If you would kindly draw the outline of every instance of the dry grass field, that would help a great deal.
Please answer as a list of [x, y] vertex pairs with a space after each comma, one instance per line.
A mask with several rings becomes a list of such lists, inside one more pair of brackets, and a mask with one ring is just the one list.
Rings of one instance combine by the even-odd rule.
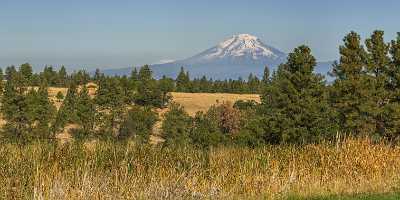
[[[253, 100], [260, 103], [260, 97], [256, 94], [238, 94], [216, 93], [185, 93], [171, 92], [172, 100], [180, 105], [184, 106], [189, 115], [194, 116], [196, 112], [201, 111], [207, 111], [209, 107], [216, 104], [220, 104], [224, 102], [228, 102], [228, 101], [233, 103], [239, 100]], [[62, 88], [50, 87], [48, 91], [49, 93], [49, 97], [58, 109], [61, 103], [56, 101], [56, 96], [58, 92], [62, 92], [65, 97], [67, 92], [67, 88]], [[90, 95], [94, 96], [96, 91], [94, 88], [89, 88]], [[163, 113], [168, 110], [164, 109], [158, 111]]]
[[306, 199], [317, 196], [327, 197], [332, 196], [383, 194], [397, 193], [400, 179], [400, 148], [382, 144], [374, 144], [367, 140], [354, 140], [350, 139], [337, 144], [322, 144], [299, 147], [291, 146], [267, 146], [255, 149], [228, 147], [221, 147], [205, 151], [187, 148], [173, 150], [131, 143], [119, 144], [104, 142], [91, 143], [89, 149], [87, 145], [77, 144], [56, 145], [39, 143], [22, 146], [10, 144], [0, 145], [0, 199], [195, 199]]
[[178, 103], [185, 108], [189, 115], [194, 116], [196, 112], [201, 111], [207, 111], [209, 107], [216, 104], [220, 104], [224, 102], [228, 102], [228, 101], [233, 103], [239, 100], [253, 100], [260, 103], [260, 97], [256, 94], [238, 94], [216, 93], [178, 93], [174, 92], [171, 93], [174, 102]]

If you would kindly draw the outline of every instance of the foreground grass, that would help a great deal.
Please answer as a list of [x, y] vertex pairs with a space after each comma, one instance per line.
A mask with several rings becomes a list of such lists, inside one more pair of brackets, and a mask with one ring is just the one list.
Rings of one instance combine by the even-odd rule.
[[[23, 146], [12, 144], [0, 144], [0, 198], [5, 199], [216, 199], [330, 199], [399, 199], [396, 193], [400, 178], [400, 149], [382, 144], [372, 144], [367, 140], [349, 140], [339, 145], [312, 145], [301, 147], [279, 146], [270, 146], [257, 149], [231, 148], [226, 147], [216, 148], [209, 151], [203, 151], [190, 148], [182, 148], [173, 150], [147, 146], [140, 146], [133, 143], [125, 144], [116, 144], [108, 142], [62, 145], [37, 143]], [[358, 196], [354, 194], [387, 194], [385, 195], [364, 195]]]
[[302, 198], [294, 197], [289, 197], [288, 200], [396, 200], [400, 199], [400, 194], [398, 193], [391, 193], [387, 194], [369, 194], [359, 195], [343, 196], [334, 195], [336, 196], [313, 197]]

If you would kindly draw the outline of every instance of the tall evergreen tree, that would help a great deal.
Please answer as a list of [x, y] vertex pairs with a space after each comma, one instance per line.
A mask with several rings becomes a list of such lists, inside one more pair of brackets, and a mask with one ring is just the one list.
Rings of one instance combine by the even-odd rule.
[[13, 79], [17, 73], [17, 71], [15, 67], [16, 66], [10, 66], [6, 68], [5, 73], [5, 80], [9, 81]]
[[78, 94], [77, 87], [75, 83], [71, 82], [68, 89], [67, 93], [62, 105], [60, 106], [56, 120], [55, 125], [55, 130], [57, 130], [64, 127], [66, 124], [71, 123], [76, 123], [78, 120], [76, 109]]
[[278, 71], [272, 78], [271, 84], [268, 85], [265, 92], [262, 96], [262, 103], [266, 126], [266, 133], [265, 137], [268, 142], [277, 143], [281, 142], [288, 143], [302, 143], [317, 142], [323, 139], [328, 138], [335, 133], [336, 129], [335, 117], [328, 103], [325, 85], [323, 77], [313, 73], [313, 70], [316, 65], [316, 60], [312, 55], [310, 49], [306, 46], [300, 46], [290, 53], [287, 62], [279, 67]]
[[268, 84], [270, 80], [270, 74], [269, 67], [267, 66], [265, 66], [263, 76], [262, 82], [265, 84]]
[[103, 131], [106, 135], [108, 138], [110, 135], [117, 136], [118, 132], [118, 125], [122, 118], [122, 115], [125, 104], [124, 103], [124, 95], [123, 90], [119, 83], [118, 79], [114, 78], [106, 77], [99, 82], [98, 89], [96, 93], [95, 102], [96, 107], [99, 113], [98, 113], [96, 121], [99, 123]]
[[[384, 38], [384, 31], [374, 31], [370, 38], [366, 40], [367, 54], [367, 77], [369, 85], [369, 91], [368, 112], [367, 112], [372, 119], [375, 126], [375, 132], [379, 134], [380, 136], [391, 135], [395, 132], [400, 131], [400, 128], [393, 129], [395, 128], [391, 124], [395, 121], [400, 121], [400, 110], [398, 106], [391, 103], [391, 97], [394, 92], [390, 89], [391, 81], [391, 73], [389, 51], [390, 45], [385, 43]], [[392, 126], [392, 128], [388, 127]]]
[[14, 85], [14, 81], [7, 81], [5, 85], [4, 94], [2, 100], [2, 105], [1, 110], [3, 115], [3, 119], [7, 122], [4, 127], [4, 132], [8, 137], [18, 139], [24, 139], [29, 127], [28, 126], [29, 122], [27, 114], [27, 109], [26, 100], [24, 94], [19, 91], [22, 91]]
[[2, 96], [4, 88], [4, 77], [2, 68], [0, 68], [0, 96]]
[[63, 66], [62, 65], [59, 71], [58, 72], [57, 78], [58, 80], [58, 84], [56, 84], [60, 87], [65, 87], [67, 84], [67, 75], [66, 68]]
[[343, 132], [354, 135], [367, 134], [375, 131], [375, 125], [369, 113], [368, 115], [370, 106], [373, 102], [370, 98], [370, 89], [371, 87], [369, 78], [367, 74], [367, 54], [364, 48], [361, 44], [361, 37], [356, 33], [351, 31], [343, 40], [345, 44], [339, 47], [340, 55], [340, 62], [334, 64], [332, 74], [336, 78], [331, 91], [331, 100], [333, 105], [339, 113], [340, 124]]
[[96, 111], [94, 103], [89, 94], [87, 87], [84, 84], [81, 89], [79, 93], [76, 105], [76, 110], [78, 122], [81, 126], [83, 129], [84, 133], [89, 133], [93, 129], [95, 121], [95, 117]]
[[33, 74], [32, 67], [29, 63], [25, 63], [21, 65], [19, 71], [21, 74], [23, 79], [27, 86], [28, 85], [32, 85], [32, 78]]
[[157, 84], [157, 82], [152, 76], [152, 72], [149, 67], [150, 66], [145, 65], [140, 69], [138, 77], [138, 88], [137, 92], [135, 96], [135, 103], [139, 105], [153, 106], [158, 107], [163, 107], [163, 96], [162, 92]]
[[176, 88], [178, 92], [190, 92], [190, 86], [189, 88], [190, 80], [188, 73], [187, 74], [182, 66], [180, 72], [178, 75], [176, 79]]
[[30, 134], [31, 138], [47, 138], [51, 137], [50, 133], [50, 128], [51, 122], [53, 122], [55, 110], [56, 110], [54, 106], [50, 101], [48, 97], [48, 88], [45, 82], [40, 85], [37, 91], [31, 89], [28, 93], [26, 99], [27, 103], [30, 129]]

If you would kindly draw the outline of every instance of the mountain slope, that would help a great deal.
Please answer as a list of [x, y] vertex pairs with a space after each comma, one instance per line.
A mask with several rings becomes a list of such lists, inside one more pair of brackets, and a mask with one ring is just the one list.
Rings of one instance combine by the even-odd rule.
[[[175, 78], [179, 72], [182, 66], [189, 71], [191, 78], [205, 76], [215, 79], [237, 79], [238, 77], [247, 78], [250, 73], [251, 73], [260, 77], [262, 76], [265, 65], [269, 66], [271, 71], [276, 69], [278, 65], [286, 61], [287, 54], [271, 46], [265, 44], [258, 38], [249, 34], [239, 34], [231, 37], [218, 44], [217, 45], [189, 58], [172, 62], [152, 65], [151, 66], [156, 78], [159, 78], [164, 75]], [[109, 75], [128, 75], [132, 68], [125, 68], [123, 69], [105, 70], [104, 72]], [[323, 74], [327, 73], [326, 63], [322, 63], [321, 67], [317, 67], [316, 71]]]

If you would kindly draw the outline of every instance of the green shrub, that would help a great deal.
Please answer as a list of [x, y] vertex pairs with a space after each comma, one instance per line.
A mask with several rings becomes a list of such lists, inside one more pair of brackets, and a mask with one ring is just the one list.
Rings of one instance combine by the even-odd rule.
[[165, 139], [165, 146], [178, 146], [188, 144], [190, 143], [190, 139], [189, 135], [192, 124], [192, 118], [187, 114], [182, 106], [173, 102], [169, 107], [169, 111], [164, 115], [164, 120], [162, 126], [162, 132]]
[[142, 141], [148, 141], [150, 135], [153, 127], [158, 120], [158, 116], [156, 112], [152, 111], [149, 107], [142, 107], [136, 106], [130, 110], [127, 115], [123, 121], [119, 132], [118, 139], [123, 139], [135, 137]]

